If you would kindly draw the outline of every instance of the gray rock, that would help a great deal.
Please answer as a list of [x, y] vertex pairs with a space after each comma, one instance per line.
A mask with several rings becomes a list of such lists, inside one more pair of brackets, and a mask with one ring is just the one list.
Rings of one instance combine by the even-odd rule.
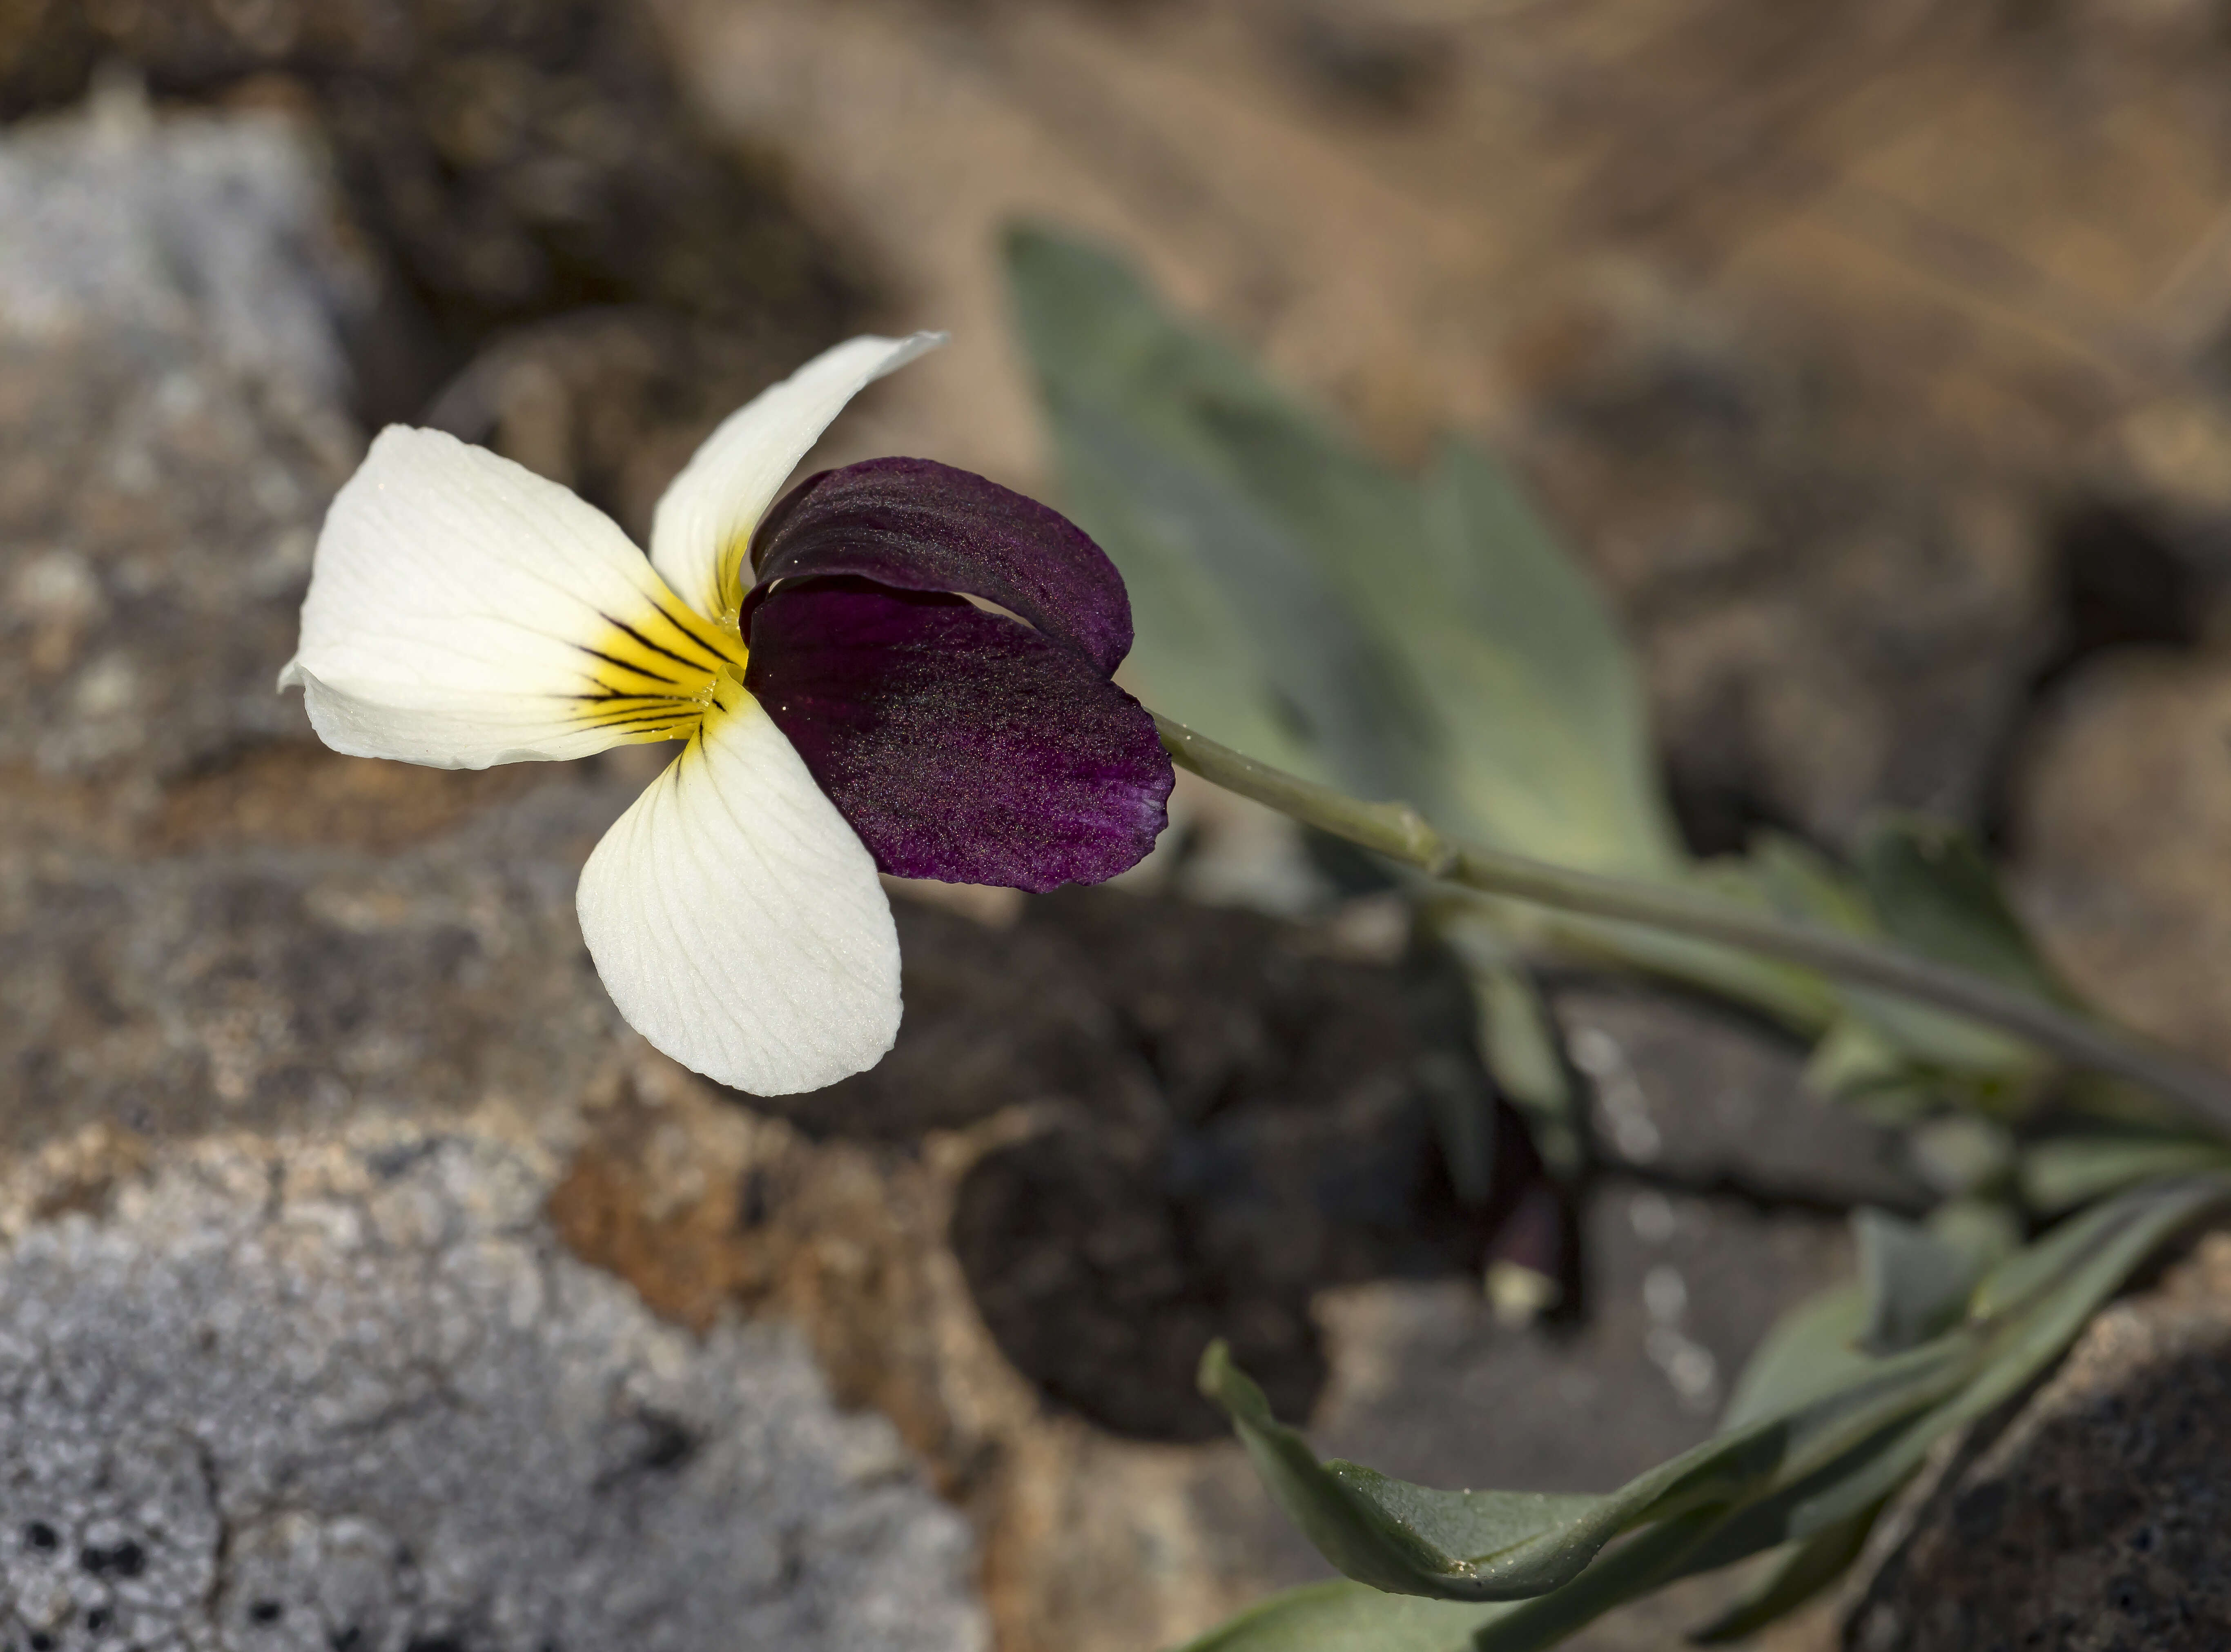
[[340, 241], [311, 146], [276, 116], [153, 119], [129, 92], [114, 92], [86, 114], [23, 128], [0, 148], [0, 765], [57, 774], [174, 776], [249, 739], [300, 731], [301, 711], [271, 694], [272, 675], [288, 656], [320, 513], [361, 448], [346, 405], [349, 381], [339, 330], [366, 287]]
[[1335, 1376], [1313, 1429], [1325, 1451], [1432, 1485], [1601, 1493], [1704, 1440], [1741, 1364], [1781, 1311], [1849, 1271], [1849, 1251], [1842, 1225], [1817, 1216], [1757, 1215], [1613, 1182], [1595, 1193], [1586, 1222], [1591, 1312], [1580, 1327], [1520, 1327], [1499, 1323], [1478, 1287], [1458, 1281], [1375, 1283], [1322, 1299]]
[[559, 1648], [958, 1652], [986, 1643], [967, 1578], [972, 1547], [962, 1518], [935, 1502], [883, 1418], [838, 1414], [794, 1333], [724, 1322], [702, 1340], [656, 1320], [624, 1286], [570, 1259], [539, 1216], [548, 1168], [487, 1133], [434, 1134], [403, 1128], [322, 1140], [213, 1139], [119, 1187], [101, 1216], [72, 1212], [22, 1232], [0, 1266], [0, 1644], [78, 1648], [526, 1651]]
[[0, 857], [0, 1144], [24, 1146], [102, 1120], [172, 1138], [212, 1126], [302, 1126], [378, 1111], [424, 1118], [454, 1113], [501, 1096], [556, 1113], [574, 1102], [623, 1027], [593, 976], [572, 910], [580, 856], [623, 803], [625, 792], [559, 777], [503, 815], [488, 816], [436, 843], [386, 858], [345, 848], [227, 848], [146, 861], [60, 849]]
[[100, 332], [108, 344], [171, 349], [213, 360], [242, 382], [332, 407], [345, 401], [351, 382], [334, 321], [371, 301], [367, 272], [344, 251], [315, 151], [292, 121], [278, 116], [173, 117], [158, 123], [141, 93], [122, 81], [102, 87], [85, 115], [31, 126], [11, 135], [0, 155], [0, 214], [12, 231], [0, 252], [0, 319], [10, 332], [55, 341]]
[[1683, 1189], [1767, 1204], [1823, 1208], [1873, 1203], [1902, 1208], [1922, 1196], [1898, 1134], [1821, 1095], [1803, 1082], [1803, 1048], [1701, 1007], [1646, 991], [1583, 985], [1560, 991], [1554, 1004], [1574, 1060], [1589, 1083], [1592, 1131], [1606, 1156], [1636, 1173]]

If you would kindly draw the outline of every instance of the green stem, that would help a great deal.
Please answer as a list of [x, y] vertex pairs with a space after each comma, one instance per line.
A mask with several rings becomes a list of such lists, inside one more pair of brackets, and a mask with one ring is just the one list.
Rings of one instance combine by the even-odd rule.
[[2207, 1067], [1982, 978], [1885, 945], [1749, 910], [1678, 887], [1569, 869], [1510, 853], [1446, 839], [1406, 803], [1370, 803], [1258, 762], [1158, 715], [1161, 740], [1175, 763], [1223, 788], [1438, 879], [1536, 905], [1681, 933], [1783, 960], [1849, 983], [1887, 991], [1998, 1028], [2079, 1068], [2122, 1077], [2171, 1099], [2219, 1131], [2231, 1133], [2231, 1080]]

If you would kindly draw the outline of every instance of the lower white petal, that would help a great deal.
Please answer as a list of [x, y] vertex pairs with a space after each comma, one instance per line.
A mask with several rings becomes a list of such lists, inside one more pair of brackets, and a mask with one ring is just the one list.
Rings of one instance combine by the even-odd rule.
[[868, 851], [812, 779], [787, 739], [747, 694], [729, 680], [697, 737], [608, 832], [584, 868], [577, 900], [582, 930], [603, 981], [623, 1015], [657, 1048], [700, 1074], [740, 1090], [769, 1096], [813, 1090], [874, 1065], [893, 1044], [901, 1015], [898, 942], [889, 905]]
[[303, 687], [312, 722], [327, 743], [345, 752], [455, 767], [585, 755], [625, 740], [685, 737], [694, 727], [722, 670], [741, 666], [742, 647], [689, 610], [611, 519], [569, 492], [495, 455], [435, 431], [395, 427], [384, 431], [331, 507], [319, 540], [296, 656], [280, 680]]

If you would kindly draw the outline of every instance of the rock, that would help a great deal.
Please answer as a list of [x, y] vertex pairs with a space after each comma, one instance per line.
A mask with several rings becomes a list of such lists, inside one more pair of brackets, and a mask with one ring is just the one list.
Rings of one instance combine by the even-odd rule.
[[[0, 1040], [10, 1087], [0, 1143], [21, 1147], [99, 1120], [179, 1135], [219, 1122], [271, 1127], [372, 1109], [464, 1109], [494, 1094], [559, 1094], [618, 1024], [585, 967], [569, 907], [573, 868], [624, 794], [596, 791], [613, 761], [560, 778], [545, 811], [490, 825], [462, 855], [385, 862], [372, 857], [458, 825], [483, 801], [521, 793], [551, 771], [472, 778], [338, 761], [310, 742], [298, 698], [278, 694], [322, 506], [359, 452], [341, 333], [361, 282], [314, 150], [295, 123], [268, 113], [157, 120], [129, 92], [113, 93], [87, 116], [26, 127], [0, 145], [0, 211], [35, 230], [0, 247], [0, 584], [10, 591], [0, 666], [0, 812], [10, 830], [0, 860]], [[505, 1016], [490, 993], [537, 1008], [538, 1036], [494, 1032]]]
[[2142, 1647], [2149, 1652], [2200, 1652], [2231, 1640], [2231, 1518], [2227, 1520], [2226, 1418], [2231, 1416], [2231, 1235], [2214, 1234], [2157, 1286], [2107, 1308], [2084, 1333], [2059, 1371], [2008, 1415], [1964, 1438], [1894, 1509], [1877, 1545], [1873, 1571], [1848, 1611], [1842, 1644], [1852, 1652], [1927, 1652], [2039, 1646], [2084, 1652]]
[[359, 455], [340, 333], [364, 273], [344, 252], [314, 153], [294, 126], [275, 115], [156, 124], [129, 91], [117, 91], [86, 118], [23, 130], [0, 145], [0, 215], [13, 227], [0, 254], [0, 589], [7, 592], [0, 662], [0, 768], [114, 785], [183, 774], [246, 741], [298, 731], [301, 713], [271, 692], [275, 665], [286, 661], [320, 513]]
[[1822, 319], [1778, 312], [1735, 320], [1714, 295], [1606, 278], [1581, 287], [1542, 327], [1577, 329], [1588, 338], [1539, 378], [1524, 449], [1549, 505], [1600, 571], [1638, 642], [1678, 815], [1694, 845], [1707, 851], [1741, 851], [1754, 825], [1775, 823], [1829, 842], [1849, 842], [1869, 810], [1893, 805], [1971, 822], [1982, 811], [1993, 757], [2021, 716], [2029, 681], [2054, 636], [2052, 526], [1971, 447], [1939, 463], [1911, 450], [1892, 430], [1911, 383], [1888, 388], [1814, 332]]
[[[1691, 1003], [1583, 980], [1560, 987], [1554, 1005], [1588, 1088], [1592, 1132], [1619, 1167], [1591, 1183], [1580, 1223], [1581, 1315], [1527, 1328], [1504, 1321], [1470, 1281], [1380, 1281], [1331, 1290], [1316, 1299], [1331, 1377], [1312, 1422], [1319, 1449], [1424, 1484], [1601, 1493], [1706, 1439], [1743, 1365], [1776, 1318], [1795, 1301], [1851, 1276], [1846, 1208], [1860, 1203], [1911, 1207], [1919, 1193], [1893, 1135], [1811, 1094], [1801, 1081], [1801, 1053]], [[1669, 1645], [1733, 1602], [1743, 1582], [1740, 1570], [1692, 1579], [1611, 1614], [1563, 1643], [1580, 1652], [1640, 1652]], [[1279, 1576], [1292, 1582], [1310, 1575], [1306, 1555], [1284, 1550]], [[1784, 1632], [1817, 1635], [1817, 1620]]]
[[371, 286], [346, 332], [356, 369], [355, 400], [368, 422], [437, 423], [555, 475], [643, 531], [658, 491], [711, 424], [754, 390], [851, 331], [864, 287], [790, 206], [776, 163], [706, 142], [676, 98], [650, 21], [639, 8], [604, 0], [509, 0], [501, 4], [398, 0], [301, 0], [245, 10], [223, 0], [167, 0], [160, 6], [0, 6], [0, 116], [74, 103], [100, 64], [139, 74], [158, 94], [283, 108], [314, 126], [370, 256]]
[[[568, 1468], [603, 1438], [553, 1416], [575, 1354], [600, 1391], [642, 1356], [695, 1395], [709, 1441], [743, 1420], [705, 1397], [721, 1380], [807, 1383], [777, 1326], [798, 1326], [841, 1404], [880, 1411], [975, 1525], [986, 1606], [1009, 1646], [1124, 1649], [1175, 1642], [1245, 1604], [1283, 1526], [1228, 1439], [1188, 1449], [1115, 1439], [1018, 1376], [984, 1325], [973, 1285], [1015, 1275], [991, 1245], [964, 1266], [948, 1242], [960, 1188], [1031, 1190], [1006, 1154], [1057, 1116], [1096, 1118], [1148, 1211], [1178, 1210], [1158, 1156], [1180, 1118], [1256, 1204], [1189, 1195], [1224, 1225], [1209, 1258], [1308, 1352], [1313, 1278], [1418, 1247], [1466, 1267], [1476, 1219], [1437, 1206], [1420, 1242], [1414, 1204], [1434, 1162], [1411, 1078], [1421, 1046], [1399, 971], [1342, 960], [1335, 937], [1116, 895], [1050, 905], [1000, 932], [908, 907], [909, 1045], [886, 1072], [796, 1115], [811, 1137], [652, 1058], [618, 1023], [586, 962], [570, 910], [580, 860], [661, 757], [649, 750], [474, 777], [353, 762], [318, 749], [271, 681], [288, 653], [304, 569], [252, 578], [262, 533], [309, 534], [357, 444], [333, 363], [349, 284], [286, 248], [340, 240], [299, 126], [272, 114], [156, 119], [126, 104], [121, 133], [73, 119], [29, 133], [21, 167], [67, 181], [141, 169], [190, 203], [197, 166], [220, 177], [233, 256], [293, 291], [311, 325], [236, 351], [169, 258], [122, 259], [119, 276], [61, 289], [81, 310], [61, 324], [0, 321], [20, 364], [1, 539], [21, 673], [4, 682], [9, 784], [0, 789], [0, 1166], [48, 1158], [17, 1223], [29, 1256], [80, 1243], [87, 1271], [47, 1270], [52, 1310], [113, 1326], [147, 1290], [241, 1329], [223, 1351], [280, 1383], [378, 1378], [378, 1358], [306, 1321], [275, 1363], [294, 1281], [339, 1313], [391, 1313], [314, 1233], [288, 1250], [253, 1224], [275, 1216], [259, 1197], [230, 1210], [236, 1266], [189, 1280], [164, 1271], [200, 1165], [320, 1165], [365, 1179], [359, 1139], [443, 1143], [429, 1165], [497, 1165], [515, 1185], [513, 1235], [545, 1276], [578, 1280], [612, 1330], [603, 1345], [556, 1316], [517, 1330], [482, 1408], [476, 1453], [555, 1429]], [[552, 1520], [546, 1565], [517, 1499], [594, 1509], [593, 1489], [514, 1449], [526, 1488], [488, 1517], [518, 1540], [519, 1577], [459, 1573], [438, 1597], [385, 1544], [431, 1515], [325, 1496], [287, 1513], [249, 1484], [232, 1541], [241, 1571], [209, 1610], [246, 1612], [252, 1645], [359, 1607], [365, 1629], [442, 1645], [436, 1605], [501, 1619], [455, 1629], [468, 1649], [571, 1611], [561, 1594], [603, 1565], [592, 1514]], [[972, 1597], [952, 1517], [909, 1489], [861, 1534], [863, 1557], [895, 1577], [943, 1567], [918, 1627], [966, 1640]], [[153, 442], [159, 486], [143, 497], [112, 484], [105, 442], [162, 374], [197, 387]], [[793, 1408], [782, 1475], [842, 1509], [856, 1428]], [[212, 1504], [156, 1451], [144, 1490], [178, 1504], [177, 1592], [212, 1584]], [[88, 740], [68, 684], [109, 635], [160, 693], [117, 696], [103, 741]], [[35, 1617], [105, 1602], [77, 1562], [117, 1541], [52, 1526], [60, 1562], [23, 1585]], [[675, 1565], [773, 1513], [737, 1496], [678, 1506], [659, 1537]], [[1391, 1213], [1327, 1212], [1313, 1183], [1358, 1135], [1375, 1148], [1346, 1180]], [[163, 246], [153, 184], [104, 182], [126, 221], [85, 232]], [[435, 1450], [408, 1429], [454, 1424], [405, 1404], [385, 1421], [399, 1468]], [[152, 1415], [177, 1423], [187, 1402], [146, 1399], [165, 1364], [210, 1373], [164, 1342], [133, 1378]], [[824, 1574], [734, 1609], [810, 1622]], [[718, 1591], [670, 1607], [671, 1644], [725, 1609]], [[336, 441], [313, 453], [274, 412], [286, 395]], [[1287, 1216], [1316, 1223], [1320, 1242], [1290, 1254], [1275, 1242]], [[628, 1281], [598, 1293], [557, 1242]], [[841, 1644], [885, 1632], [841, 1616], [824, 1627]], [[272, 1387], [241, 1402], [286, 1412], [293, 1391]], [[274, 467], [291, 481], [262, 494], [240, 482]], [[635, 1300], [706, 1342], [658, 1333]], [[905, 1491], [904, 1457], [866, 1469]], [[28, 1330], [27, 1285], [0, 1322]], [[584, 1610], [591, 1644], [624, 1638]], [[323, 1448], [306, 1434], [286, 1446], [305, 1465]], [[530, 1220], [546, 1196], [559, 1242]], [[1187, 1371], [1157, 1371], [1195, 1407]]]
[[2105, 659], [2066, 681], [2026, 752], [2016, 784], [2015, 890], [2049, 953], [2080, 993], [2127, 1023], [2221, 1062], [2231, 1062], [2231, 995], [2221, 962], [2231, 949], [2231, 909], [2221, 873], [2231, 844], [2231, 766], [2222, 758], [2231, 731], [2231, 667], [2217, 654], [2185, 658], [2134, 653]]
[[[1337, 1284], [1388, 1274], [1477, 1274], [1491, 1240], [1538, 1174], [1510, 1120], [1502, 1120], [1504, 1161], [1473, 1209], [1455, 1196], [1436, 1129], [1431, 1085], [1444, 1067], [1461, 1074], [1471, 1106], [1493, 1106], [1462, 1028], [1432, 1021], [1434, 994], [1462, 1003], [1462, 984], [1426, 967], [1411, 972], [1336, 956], [1326, 931], [1120, 894], [1075, 892], [1030, 903], [1012, 929], [962, 938], [956, 922], [908, 913], [902, 935], [917, 1029], [882, 1068], [813, 1099], [820, 1128], [855, 1131], [856, 1109], [879, 1119], [897, 1095], [928, 1101], [964, 1071], [976, 1108], [1036, 1102], [1044, 1127], [987, 1152], [957, 1186], [951, 1242], [988, 1326], [1011, 1360], [1048, 1394], [1116, 1431], [1168, 1440], [1223, 1437], [1229, 1423], [1196, 1391], [1194, 1374], [1208, 1340], [1220, 1334], [1289, 1414], [1308, 1415], [1326, 1372], [1311, 1320], [1312, 1295]], [[1057, 1065], [1050, 1030], [1067, 1043]]]
[[[551, 1170], [483, 1125], [459, 1133], [358, 1128], [315, 1138], [216, 1138], [114, 1178], [97, 1204], [15, 1229], [0, 1280], [0, 1642], [61, 1649], [486, 1649], [488, 1652], [621, 1645], [721, 1652], [741, 1646], [974, 1652], [988, 1644], [968, 1577], [972, 1544], [964, 1521], [933, 1499], [886, 1421], [837, 1410], [797, 1335], [777, 1326], [723, 1323], [700, 1339], [659, 1322], [624, 1285], [568, 1256], [539, 1213]], [[52, 1204], [57, 1189], [34, 1180], [10, 1190], [17, 1210]]]
[[218, 1126], [271, 1127], [337, 1123], [369, 1111], [430, 1119], [505, 1097], [523, 1107], [570, 1107], [622, 1029], [582, 951], [571, 898], [580, 858], [625, 798], [564, 780], [529, 796], [527, 810], [471, 826], [438, 846], [384, 860], [342, 848], [288, 848], [254, 841], [145, 861], [54, 849], [0, 857], [0, 1060], [10, 1077], [0, 1142], [21, 1146], [100, 1120], [165, 1137]]
[[1585, 1225], [1590, 1312], [1578, 1325], [1531, 1329], [1499, 1323], [1482, 1293], [1451, 1281], [1356, 1287], [1322, 1301], [1335, 1378], [1317, 1415], [1316, 1429], [1324, 1449], [1426, 1483], [1563, 1492], [1604, 1492], [1706, 1438], [1737, 1371], [1771, 1321], [1795, 1300], [1849, 1273], [1849, 1251], [1841, 1223], [1815, 1216], [1745, 1212], [1625, 1184], [1603, 1186], [1591, 1202]]
[[[1794, 1060], [1709, 1019], [1607, 992], [1567, 1004], [1645, 1076], [1669, 1162], [1699, 1172], [1600, 1182], [1583, 1226], [1587, 1317], [1531, 1327], [1498, 1321], [1465, 1253], [1436, 1254], [1431, 1205], [1376, 1231], [1322, 1201], [1324, 1187], [1415, 1147], [1398, 1105], [1408, 1038], [1389, 971], [1308, 956], [1309, 929], [1104, 894], [1029, 901], [1006, 927], [900, 908], [915, 1016], [889, 1065], [822, 1096], [786, 1105], [797, 1133], [735, 1123], [693, 1086], [632, 1081], [593, 1122], [553, 1209], [578, 1252], [619, 1271], [666, 1312], [706, 1323], [731, 1300], [805, 1325], [840, 1393], [890, 1414], [987, 1535], [986, 1571], [1003, 1645], [1122, 1649], [1180, 1641], [1264, 1590], [1323, 1576], [1322, 1563], [1267, 1505], [1243, 1461], [1186, 1408], [1186, 1358], [1212, 1330], [1239, 1339], [1289, 1417], [1309, 1423], [1322, 1448], [1433, 1483], [1604, 1490], [1704, 1438], [1740, 1362], [1782, 1309], [1850, 1271], [1836, 1193], [1904, 1184], [1860, 1164], [1842, 1181], [1800, 1159], [1794, 1124], [1782, 1156], [1747, 1166], [1736, 1145], [1782, 1107], [1804, 1120]], [[1644, 1647], [1706, 1618], [1732, 1585], [1718, 1579], [1618, 1617], [1581, 1647]], [[917, 1063], [947, 1049], [970, 1052], [977, 1097], [999, 1110], [972, 1116]], [[1187, 1142], [1219, 1141], [1227, 1171], [1205, 1184], [1171, 1180]], [[1320, 1053], [1288, 1067], [1273, 1029], [1306, 1004]], [[1684, 1102], [1719, 1088], [1756, 1110], [1691, 1126]], [[689, 1163], [703, 1194], [675, 1200], [667, 1167]], [[1864, 1158], [1874, 1139], [1847, 1120], [1836, 1152]], [[1148, 1126], [1211, 1103], [1207, 1129]]]
[[1553, 1002], [1575, 1063], [1588, 1081], [1591, 1129], [1604, 1154], [1622, 1171], [1662, 1189], [1816, 1214], [1869, 1204], [1902, 1210], [1926, 1200], [1899, 1135], [1819, 1094], [1804, 1081], [1805, 1049], [1704, 1007], [1629, 987], [1581, 983], [1559, 989]]
[[842, 1404], [870, 1407], [889, 1417], [980, 1534], [984, 1596], [1002, 1652], [1126, 1652], [1182, 1642], [1247, 1604], [1268, 1586], [1264, 1556], [1295, 1541], [1229, 1438], [1189, 1447], [1120, 1437], [1048, 1397], [1009, 1361], [989, 1332], [950, 1241], [957, 1187], [982, 1158], [1038, 1129], [1029, 1107], [1011, 1107], [960, 1131], [932, 1131], [904, 1147], [836, 1138], [812, 1142], [786, 1124], [737, 1108], [662, 1062], [633, 1064], [586, 1116], [587, 1131], [551, 1202], [553, 1217], [574, 1254], [625, 1279], [660, 1313], [690, 1325], [712, 1325], [733, 1311], [799, 1326]]

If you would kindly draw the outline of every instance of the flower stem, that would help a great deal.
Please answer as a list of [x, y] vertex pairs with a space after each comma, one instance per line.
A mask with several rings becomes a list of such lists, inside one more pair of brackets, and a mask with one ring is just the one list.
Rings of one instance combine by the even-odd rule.
[[2079, 1068], [2124, 1078], [2171, 1100], [2220, 1132], [2231, 1133], [2231, 1080], [2208, 1067], [1979, 976], [1882, 945], [1743, 908], [1678, 887], [1575, 870], [1443, 836], [1412, 805], [1368, 803], [1258, 762], [1160, 715], [1155, 717], [1163, 744], [1175, 763], [1213, 784], [1432, 876], [1521, 901], [1672, 932], [1777, 958], [1855, 984], [1887, 991], [1998, 1028]]

